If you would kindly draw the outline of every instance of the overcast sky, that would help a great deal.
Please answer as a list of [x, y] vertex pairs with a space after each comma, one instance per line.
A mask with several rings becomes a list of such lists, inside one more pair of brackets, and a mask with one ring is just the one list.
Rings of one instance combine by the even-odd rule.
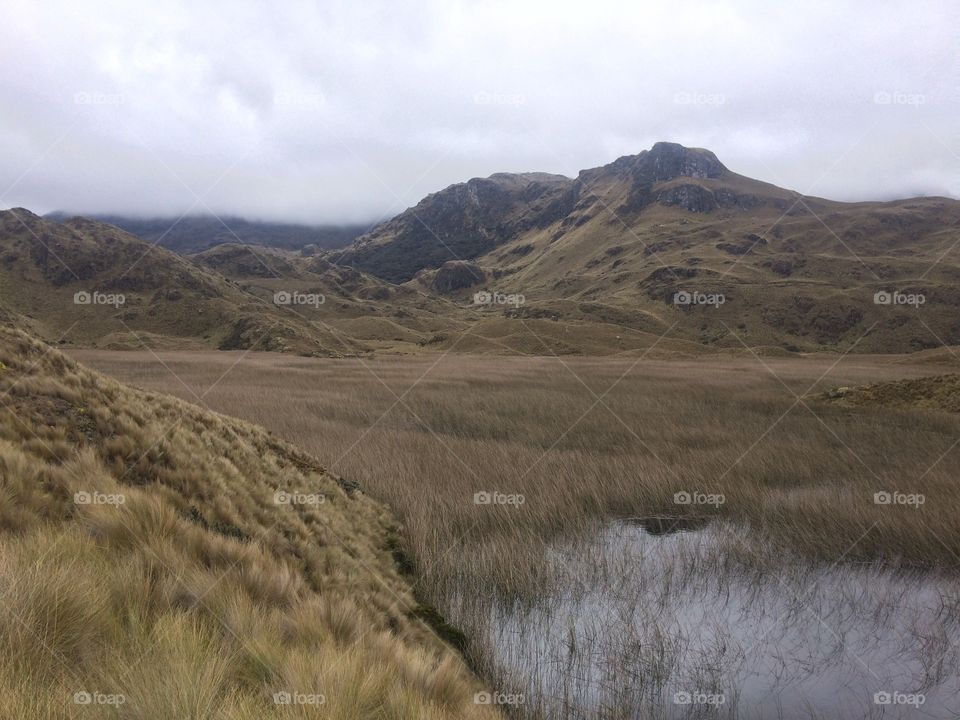
[[389, 216], [452, 183], [501, 171], [546, 171], [572, 175], [666, 140], [710, 148], [734, 171], [804, 192], [839, 199], [883, 199], [921, 194], [960, 195], [960, 2], [905, 2], [631, 1], [383, 2], [360, 0], [329, 2], [154, 0], [4, 0], [0, 40], [0, 208], [165, 215], [205, 212], [297, 221], [357, 221]]

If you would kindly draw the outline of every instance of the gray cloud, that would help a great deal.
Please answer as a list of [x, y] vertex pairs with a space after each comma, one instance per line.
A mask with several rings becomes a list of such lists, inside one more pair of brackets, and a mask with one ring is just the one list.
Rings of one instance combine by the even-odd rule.
[[312, 221], [364, 220], [393, 214], [451, 183], [500, 171], [543, 170], [571, 175], [666, 139], [712, 149], [734, 171], [814, 194], [850, 201], [935, 193], [960, 197], [960, 10], [955, 2], [813, 2], [787, 9], [759, 0], [641, 2], [429, 2], [418, 5], [390, 2], [191, 2], [12, 1], [0, 26], [0, 207], [22, 205], [38, 211], [123, 212], [151, 215], [206, 211], [264, 218]]

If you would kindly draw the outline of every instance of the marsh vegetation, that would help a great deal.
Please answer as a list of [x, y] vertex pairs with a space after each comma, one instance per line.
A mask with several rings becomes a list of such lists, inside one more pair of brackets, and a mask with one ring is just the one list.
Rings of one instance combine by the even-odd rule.
[[[834, 405], [813, 397], [827, 388], [936, 374], [944, 369], [879, 356], [787, 358], [745, 357], [612, 359], [494, 358], [431, 355], [370, 360], [315, 360], [252, 354], [82, 352], [78, 357], [118, 377], [256, 422], [313, 454], [329, 468], [395, 508], [403, 523], [400, 555], [412, 572], [417, 597], [441, 610], [470, 640], [465, 652], [480, 676], [502, 693], [524, 694], [517, 712], [554, 718], [710, 717], [894, 717], [915, 708], [873, 703], [874, 692], [924, 693], [930, 714], [956, 712], [957, 656], [949, 641], [960, 617], [956, 588], [960, 546], [955, 468], [960, 419], [948, 413]], [[676, 693], [723, 693], [724, 703], [677, 704]], [[663, 519], [632, 526], [628, 518]]]

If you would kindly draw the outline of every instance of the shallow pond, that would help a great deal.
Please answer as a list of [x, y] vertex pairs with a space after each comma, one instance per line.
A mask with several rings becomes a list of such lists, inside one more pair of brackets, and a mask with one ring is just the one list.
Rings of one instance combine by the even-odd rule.
[[960, 591], [954, 579], [916, 573], [894, 573], [875, 566], [820, 565], [778, 555], [776, 551], [750, 540], [746, 531], [719, 523], [706, 525], [663, 518], [611, 523], [592, 541], [556, 546], [549, 560], [561, 591], [530, 608], [495, 602], [489, 609], [491, 641], [504, 684], [505, 703], [522, 693], [523, 711], [539, 709], [550, 718], [960, 718], [960, 650], [952, 643], [960, 639]]

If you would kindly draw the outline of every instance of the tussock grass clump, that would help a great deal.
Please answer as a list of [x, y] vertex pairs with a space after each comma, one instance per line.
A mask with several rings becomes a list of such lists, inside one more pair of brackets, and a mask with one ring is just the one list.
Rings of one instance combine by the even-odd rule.
[[343, 719], [366, 718], [489, 718], [496, 714], [472, 701], [480, 687], [455, 651], [415, 614], [418, 602], [392, 551], [397, 522], [383, 505], [337, 481], [310, 457], [253, 426], [168, 397], [134, 390], [91, 372], [19, 331], [0, 327], [0, 624], [0, 690], [4, 718], [127, 718], [139, 720], [282, 717]]

